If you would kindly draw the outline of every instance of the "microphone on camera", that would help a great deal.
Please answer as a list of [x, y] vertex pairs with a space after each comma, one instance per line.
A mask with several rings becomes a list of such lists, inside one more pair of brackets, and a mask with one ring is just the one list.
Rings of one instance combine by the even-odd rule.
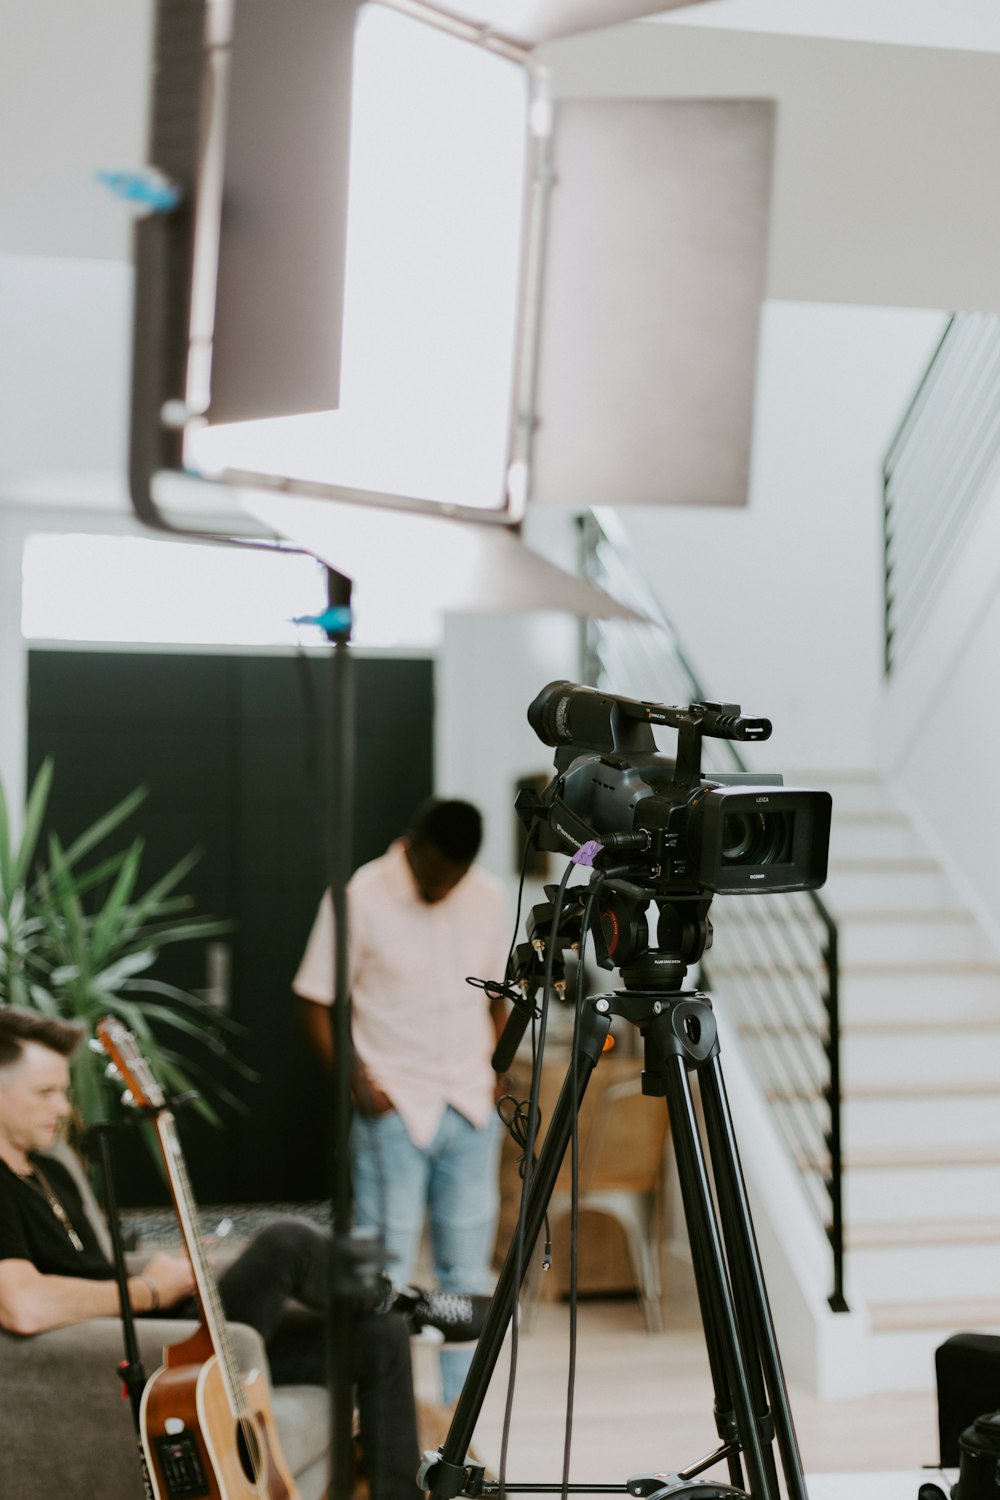
[[637, 832], [618, 834], [614, 833], [601, 835], [602, 850], [601, 857], [629, 852], [647, 852], [651, 845], [651, 838], [648, 830], [641, 830]]
[[491, 1066], [496, 1073], [501, 1076], [509, 1071], [530, 1020], [540, 1014], [537, 1009], [526, 997], [514, 1002], [514, 1008], [509, 1015], [491, 1058]]

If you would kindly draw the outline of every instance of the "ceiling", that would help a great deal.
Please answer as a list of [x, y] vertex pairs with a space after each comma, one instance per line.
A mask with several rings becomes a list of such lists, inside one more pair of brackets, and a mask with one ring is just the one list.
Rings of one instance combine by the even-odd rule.
[[710, 0], [654, 18], [659, 23], [683, 26], [727, 28], [731, 30], [914, 46], [993, 52], [1000, 51], [1000, 9], [994, 0]]

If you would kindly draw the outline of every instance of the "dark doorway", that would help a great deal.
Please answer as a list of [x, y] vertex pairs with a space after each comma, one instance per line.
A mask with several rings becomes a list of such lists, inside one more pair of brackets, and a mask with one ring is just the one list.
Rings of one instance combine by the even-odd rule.
[[[305, 944], [324, 883], [323, 787], [327, 758], [329, 666], [325, 658], [311, 657], [58, 651], [35, 651], [29, 657], [29, 767], [32, 777], [45, 756], [54, 756], [55, 776], [47, 823], [65, 843], [140, 783], [150, 796], [120, 836], [122, 845], [140, 832], [145, 841], [142, 889], [196, 845], [204, 854], [184, 884], [198, 914], [226, 917], [235, 923], [222, 948], [203, 943], [165, 949], [155, 972], [159, 978], [192, 990], [216, 988], [228, 967], [229, 1013], [247, 1030], [233, 1048], [259, 1075], [259, 1082], [238, 1084], [247, 1112], [225, 1111], [225, 1128], [217, 1131], [187, 1111], [181, 1128], [195, 1193], [205, 1203], [309, 1200], [325, 1196], [323, 1077], [302, 1036], [290, 983]], [[356, 656], [357, 786], [353, 866], [380, 854], [433, 786], [433, 664], [429, 659]], [[163, 1184], [138, 1140], [121, 1151], [122, 1202], [131, 1206], [165, 1201]], [[233, 1075], [217, 1063], [213, 1068], [232, 1085]]]

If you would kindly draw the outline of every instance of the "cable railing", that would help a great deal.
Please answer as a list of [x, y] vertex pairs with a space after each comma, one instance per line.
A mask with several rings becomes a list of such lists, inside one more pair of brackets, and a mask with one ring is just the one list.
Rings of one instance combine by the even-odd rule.
[[885, 671], [888, 676], [904, 657], [925, 618], [927, 607], [990, 487], [1000, 452], [1000, 316], [964, 312], [951, 318], [883, 461]]
[[[714, 986], [713, 1000], [738, 1028], [751, 1067], [770, 1102], [779, 1129], [800, 1172], [809, 1201], [832, 1246], [832, 1288], [828, 1303], [836, 1311], [847, 1311], [844, 1297], [837, 924], [815, 891], [749, 897], [721, 896], [712, 907], [714, 942], [702, 966], [702, 983]], [[708, 697], [652, 588], [643, 576], [620, 521], [614, 511], [598, 509], [581, 516], [581, 563], [584, 573], [606, 591], [646, 616], [646, 621], [587, 621], [584, 626], [583, 660], [586, 683], [624, 695], [684, 704]], [[702, 745], [704, 774], [748, 769], [732, 741], [705, 739]]]

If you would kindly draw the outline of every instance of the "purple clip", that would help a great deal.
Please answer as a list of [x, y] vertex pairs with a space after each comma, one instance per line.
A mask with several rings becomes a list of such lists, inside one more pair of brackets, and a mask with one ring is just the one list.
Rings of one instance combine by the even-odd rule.
[[571, 863], [591, 867], [604, 846], [594, 839], [583, 844], [571, 857]]

